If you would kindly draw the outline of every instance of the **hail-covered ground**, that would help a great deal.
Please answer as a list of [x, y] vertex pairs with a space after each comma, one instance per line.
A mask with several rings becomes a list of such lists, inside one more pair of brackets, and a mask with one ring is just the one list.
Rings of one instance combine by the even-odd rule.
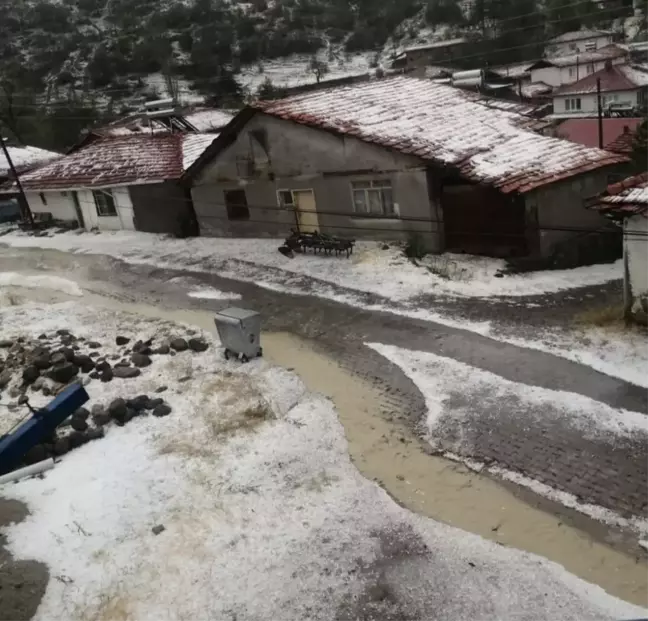
[[[361, 476], [349, 460], [344, 434], [331, 401], [307, 392], [296, 374], [257, 359], [248, 364], [224, 360], [218, 339], [212, 334], [190, 334], [190, 327], [89, 307], [77, 301], [44, 306], [15, 300], [0, 310], [1, 338], [14, 343], [55, 342], [57, 338], [97, 349], [109, 360], [115, 360], [130, 344], [152, 340], [150, 360], [135, 377], [86, 381], [90, 408], [143, 394], [162, 396], [172, 411], [163, 416], [141, 413], [131, 419], [104, 423], [105, 435], [67, 453], [43, 476], [2, 487], [1, 495], [26, 502], [31, 515], [4, 531], [11, 552], [19, 559], [36, 559], [48, 564], [51, 577], [36, 619], [168, 619], [197, 618], [250, 620], [303, 619], [613, 619], [637, 617], [643, 612], [614, 598], [539, 557], [504, 547], [411, 513], [397, 505], [381, 488]], [[208, 349], [167, 346], [178, 338], [205, 339]], [[35, 405], [47, 400], [42, 393], [26, 390]], [[14, 403], [6, 391], [1, 402]], [[17, 388], [15, 376], [7, 388]]]

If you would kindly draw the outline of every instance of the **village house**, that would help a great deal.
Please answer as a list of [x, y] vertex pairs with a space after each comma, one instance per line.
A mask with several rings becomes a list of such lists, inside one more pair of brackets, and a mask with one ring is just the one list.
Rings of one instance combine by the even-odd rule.
[[626, 318], [648, 325], [648, 171], [610, 186], [602, 193], [587, 202], [590, 208], [609, 217], [622, 225], [624, 245], [624, 308]]
[[404, 49], [402, 57], [396, 60], [402, 61], [394, 63], [394, 67], [403, 66], [407, 72], [431, 65], [452, 63], [454, 59], [461, 57], [466, 47], [467, 40], [463, 38], [455, 38], [417, 46], [412, 46]]
[[648, 92], [648, 68], [637, 65], [614, 65], [609, 62], [604, 68], [589, 75], [573, 83], [564, 85], [554, 90], [553, 95], [553, 111], [554, 117], [559, 116], [564, 117], [594, 116], [598, 114], [598, 107], [597, 84], [600, 83], [602, 113], [607, 116], [613, 114], [636, 115], [646, 107]]
[[612, 31], [600, 30], [583, 29], [581, 30], [568, 32], [555, 37], [549, 40], [545, 48], [545, 56], [550, 57], [555, 57], [566, 56], [578, 53], [593, 52], [614, 43], [616, 36]]
[[561, 242], [574, 238], [576, 230], [600, 227], [605, 220], [593, 211], [584, 209], [581, 198], [601, 192], [625, 157], [534, 133], [539, 121], [523, 113], [530, 108], [511, 102], [488, 100], [470, 92], [416, 78], [396, 77], [295, 96], [282, 100], [253, 103], [242, 111], [186, 173], [202, 235], [220, 236], [285, 236], [292, 226], [360, 239], [405, 240], [416, 234], [433, 251], [460, 251], [505, 256], [549, 256]]
[[[19, 176], [30, 208], [36, 218], [74, 223], [86, 229], [114, 230], [127, 229], [158, 233], [172, 233], [195, 232], [195, 218], [189, 193], [179, 182], [183, 173], [216, 137], [212, 134], [191, 134], [165, 132], [107, 136], [91, 133], [63, 157]], [[4, 192], [15, 192], [15, 186], [5, 185]]]
[[571, 84], [603, 69], [608, 65], [622, 65], [627, 63], [629, 54], [628, 49], [612, 44], [594, 51], [580, 52], [558, 57], [550, 57], [542, 59], [530, 65], [528, 69], [530, 76], [530, 83], [543, 83], [555, 88], [567, 84]]

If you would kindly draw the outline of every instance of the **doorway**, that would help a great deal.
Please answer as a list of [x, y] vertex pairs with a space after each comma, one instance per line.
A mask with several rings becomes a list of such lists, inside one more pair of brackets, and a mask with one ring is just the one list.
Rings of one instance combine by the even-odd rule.
[[309, 233], [316, 232], [319, 227], [318, 218], [313, 190], [293, 190], [293, 196], [297, 211], [297, 221], [300, 233]]
[[85, 225], [82, 211], [79, 200], [77, 191], [72, 191], [72, 197], [78, 223], [81, 228], [85, 228]]

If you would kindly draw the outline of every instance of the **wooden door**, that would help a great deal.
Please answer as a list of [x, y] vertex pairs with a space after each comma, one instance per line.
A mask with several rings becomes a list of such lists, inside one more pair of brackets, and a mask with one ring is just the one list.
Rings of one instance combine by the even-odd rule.
[[314, 194], [313, 190], [298, 190], [293, 192], [294, 201], [297, 209], [297, 219], [300, 232], [304, 233], [308, 233], [317, 231], [319, 227], [318, 219]]

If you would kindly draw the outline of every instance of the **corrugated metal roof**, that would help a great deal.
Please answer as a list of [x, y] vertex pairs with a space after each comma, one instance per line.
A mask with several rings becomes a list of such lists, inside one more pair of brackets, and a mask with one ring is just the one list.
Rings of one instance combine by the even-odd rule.
[[30, 190], [68, 189], [89, 187], [109, 187], [153, 183], [180, 178], [184, 171], [217, 137], [213, 134], [154, 133], [96, 137], [64, 157], [20, 176], [24, 188]]
[[538, 121], [520, 113], [519, 103], [486, 101], [473, 93], [420, 79], [407, 77], [397, 77], [383, 80], [309, 93], [281, 100], [255, 103], [252, 107], [276, 117], [338, 133], [353, 136], [364, 141], [412, 155], [437, 164], [452, 166], [469, 179], [490, 184], [506, 192], [527, 192], [539, 186], [607, 165], [625, 161], [624, 157], [562, 140], [539, 135], [529, 130]]

